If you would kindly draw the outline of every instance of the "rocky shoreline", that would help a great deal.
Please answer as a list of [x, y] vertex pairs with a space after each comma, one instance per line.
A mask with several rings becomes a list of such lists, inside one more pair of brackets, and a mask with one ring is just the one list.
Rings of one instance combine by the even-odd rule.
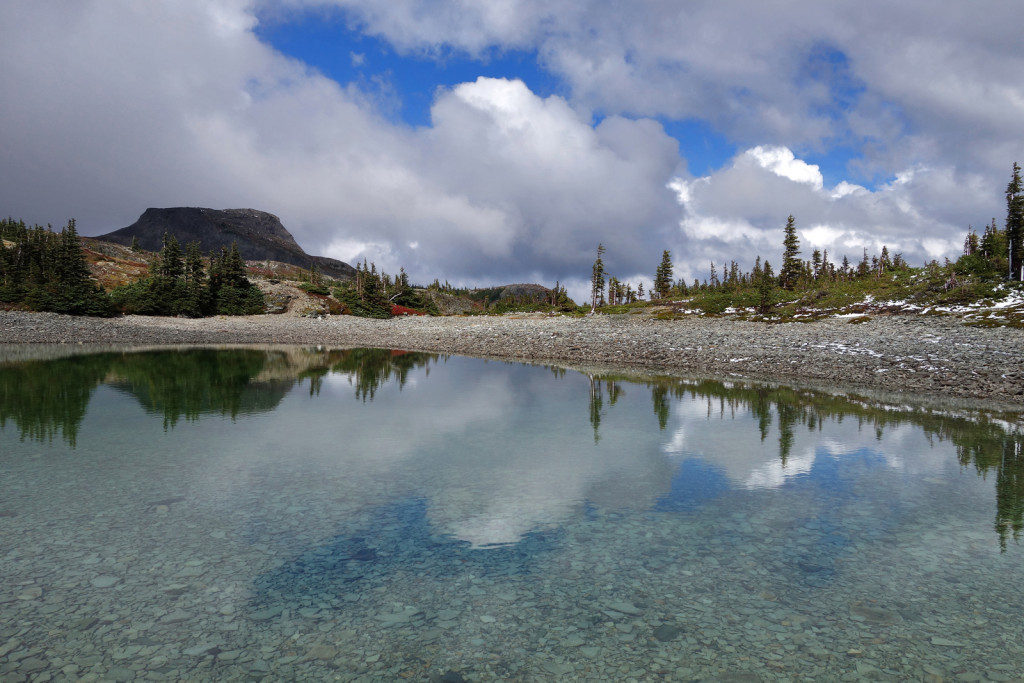
[[635, 373], [739, 377], [770, 381], [789, 381], [838, 390], [868, 390], [894, 394], [909, 401], [963, 401], [1016, 411], [1024, 410], [1024, 334], [1020, 329], [969, 327], [956, 317], [915, 315], [873, 316], [853, 324], [849, 318], [832, 318], [805, 323], [774, 324], [723, 318], [694, 317], [681, 320], [657, 320], [646, 314], [597, 315], [580, 318], [521, 315], [465, 317], [409, 317], [375, 320], [343, 316], [308, 318], [289, 316], [224, 317], [195, 319], [132, 316], [110, 319], [81, 318], [42, 313], [0, 312], [0, 358], [29, 354], [47, 344], [74, 345], [158, 345], [291, 344], [348, 347], [367, 346], [623, 370]]

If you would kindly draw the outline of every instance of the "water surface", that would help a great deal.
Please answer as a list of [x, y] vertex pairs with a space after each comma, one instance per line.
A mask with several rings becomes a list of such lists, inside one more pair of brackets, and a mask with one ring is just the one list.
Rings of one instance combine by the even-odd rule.
[[533, 366], [393, 351], [280, 348], [108, 353], [0, 364], [0, 678], [251, 680], [659, 680], [944, 679], [1005, 680], [1024, 676], [1023, 563], [1018, 537], [1024, 517], [1024, 461], [1020, 415], [963, 414], [898, 407], [779, 386], [656, 378], [640, 381]]

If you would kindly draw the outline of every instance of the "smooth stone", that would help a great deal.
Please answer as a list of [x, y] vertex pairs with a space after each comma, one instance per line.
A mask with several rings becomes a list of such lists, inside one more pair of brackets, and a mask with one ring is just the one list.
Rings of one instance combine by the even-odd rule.
[[30, 673], [43, 670], [49, 666], [48, 661], [37, 657], [30, 657], [25, 659], [21, 660], [18, 670], [24, 673]]
[[644, 610], [638, 609], [634, 604], [623, 602], [615, 602], [605, 605], [610, 609], [616, 612], [633, 616], [638, 616], [642, 614]]
[[35, 586], [20, 591], [16, 596], [17, 599], [22, 600], [32, 600], [41, 596], [43, 592], [41, 587]]
[[192, 618], [192, 615], [180, 610], [175, 611], [160, 618], [160, 623], [169, 624], [181, 623]]
[[108, 575], [103, 575], [94, 578], [90, 581], [91, 585], [97, 588], [108, 588], [113, 586], [118, 583], [119, 579], [120, 578]]
[[207, 642], [181, 651], [188, 656], [201, 656], [206, 654], [217, 647], [214, 643]]
[[851, 614], [861, 617], [870, 622], [885, 624], [895, 624], [903, 621], [898, 613], [886, 609], [864, 606], [854, 606], [850, 608]]
[[105, 678], [114, 680], [119, 683], [125, 683], [134, 680], [136, 673], [134, 670], [126, 667], [112, 667], [105, 673]]
[[249, 618], [253, 621], [267, 621], [281, 614], [283, 610], [281, 607], [274, 607], [263, 610], [259, 610], [251, 614]]
[[966, 647], [966, 644], [959, 642], [936, 636], [931, 638], [931, 644], [940, 646], [953, 647]]
[[5, 656], [14, 651], [21, 645], [22, 641], [16, 638], [12, 638], [6, 643], [2, 646], [0, 646], [0, 658], [7, 657]]
[[543, 670], [555, 676], [561, 677], [573, 672], [574, 668], [570, 665], [566, 664], [561, 664], [554, 662], [545, 662], [542, 666]]
[[435, 641], [442, 637], [444, 634], [444, 629], [440, 628], [433, 628], [422, 632], [419, 636], [420, 642], [427, 643]]
[[663, 624], [654, 629], [653, 635], [659, 642], [668, 642], [677, 638], [682, 632], [681, 628], [672, 624]]
[[338, 654], [338, 649], [323, 643], [312, 646], [307, 653], [307, 659], [317, 659], [327, 661], [333, 660]]

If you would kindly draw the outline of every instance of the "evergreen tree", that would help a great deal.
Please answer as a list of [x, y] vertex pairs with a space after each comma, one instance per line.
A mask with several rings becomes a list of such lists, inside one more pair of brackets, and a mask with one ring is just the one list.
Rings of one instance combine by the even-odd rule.
[[789, 290], [794, 289], [799, 278], [803, 267], [799, 257], [799, 240], [796, 233], [794, 216], [790, 215], [784, 229], [784, 249], [783, 262], [780, 274], [780, 286]]
[[73, 218], [58, 235], [49, 227], [36, 226], [30, 229], [25, 224], [8, 219], [0, 222], [0, 236], [11, 244], [0, 246], [0, 301], [17, 305], [30, 310], [47, 311], [76, 315], [110, 315], [113, 311], [109, 297], [92, 279]]
[[866, 247], [863, 250], [863, 257], [857, 268], [857, 275], [860, 277], [866, 277], [871, 270], [868, 253]]
[[233, 244], [231, 250], [222, 247], [219, 254], [210, 253], [209, 276], [205, 274], [198, 243], [189, 243], [183, 259], [180, 246], [173, 236], [165, 235], [164, 245], [156, 259], [151, 263], [150, 277], [116, 289], [111, 294], [115, 304], [124, 312], [146, 315], [176, 315], [199, 316], [210, 314], [237, 315], [262, 313], [265, 304], [262, 292], [247, 279], [244, 262], [238, 251], [237, 244]]
[[159, 275], [169, 279], [170, 281], [175, 282], [181, 279], [184, 274], [184, 268], [183, 255], [178, 240], [172, 235], [165, 233], [163, 237], [163, 246], [160, 258], [160, 270]]
[[109, 298], [98, 285], [94, 284], [81, 246], [74, 219], [71, 219], [60, 235], [59, 246], [56, 262], [56, 279], [52, 311], [80, 315], [107, 315], [111, 313]]
[[757, 277], [757, 287], [759, 304], [758, 307], [760, 313], [765, 314], [770, 310], [772, 297], [775, 285], [775, 278], [771, 264], [767, 261], [765, 261], [762, 269], [758, 263], [756, 267], [761, 271]]
[[187, 245], [185, 253], [184, 272], [184, 298], [179, 308], [179, 313], [192, 317], [199, 317], [207, 313], [209, 305], [208, 298], [208, 290], [206, 284], [206, 276], [199, 247], [199, 242], [193, 241]]
[[1007, 253], [1009, 262], [1008, 267], [1008, 276], [1010, 280], [1024, 280], [1024, 186], [1021, 179], [1021, 168], [1015, 161], [1012, 171], [1012, 178], [1006, 189], [1007, 212], [1006, 225]]
[[591, 294], [592, 302], [591, 313], [595, 312], [600, 300], [603, 299], [605, 283], [605, 271], [602, 257], [605, 252], [603, 244], [599, 243], [597, 250], [597, 257], [592, 267], [592, 278], [591, 282], [592, 288]]
[[223, 268], [221, 272], [224, 284], [228, 286], [239, 288], [247, 288], [251, 284], [248, 280], [245, 268], [245, 263], [241, 256], [236, 242], [231, 242], [233, 243], [225, 258], [222, 251]]
[[984, 257], [991, 260], [998, 257], [1005, 249], [1002, 248], [1003, 236], [996, 223], [996, 219], [993, 217], [990, 225], [986, 225], [985, 230], [979, 244], [979, 249]]
[[651, 292], [661, 298], [668, 296], [672, 283], [673, 267], [669, 250], [664, 250], [661, 261], [657, 268]]

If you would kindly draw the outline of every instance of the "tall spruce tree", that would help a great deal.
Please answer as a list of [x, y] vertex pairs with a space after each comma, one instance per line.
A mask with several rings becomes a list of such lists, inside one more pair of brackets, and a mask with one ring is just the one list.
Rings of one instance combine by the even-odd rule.
[[796, 233], [794, 216], [789, 215], [784, 230], [784, 249], [783, 262], [780, 271], [780, 286], [791, 291], [799, 279], [803, 269], [803, 265], [798, 257], [799, 253], [799, 240]]
[[176, 282], [182, 278], [185, 270], [182, 251], [179, 243], [176, 237], [164, 232], [163, 239], [163, 246], [160, 257], [160, 270], [159, 275], [166, 278], [172, 282]]
[[184, 267], [184, 281], [185, 285], [184, 299], [180, 304], [180, 313], [192, 317], [199, 317], [207, 313], [209, 308], [208, 290], [206, 286], [206, 276], [203, 265], [202, 258], [198, 241], [193, 241], [186, 245]]
[[603, 244], [599, 243], [597, 250], [597, 257], [592, 267], [592, 281], [591, 279], [592, 290], [591, 294], [592, 302], [591, 313], [595, 312], [600, 299], [602, 299], [605, 285], [605, 271], [602, 257], [605, 252]]
[[1018, 163], [1014, 162], [1012, 172], [1012, 178], [1006, 189], [1007, 213], [1006, 226], [1008, 263], [1008, 276], [1010, 280], [1024, 280], [1024, 186], [1021, 179], [1021, 168]]
[[664, 249], [661, 261], [657, 267], [652, 290], [660, 298], [668, 296], [672, 284], [673, 268], [670, 252]]
[[755, 267], [755, 282], [758, 294], [758, 308], [760, 313], [765, 314], [770, 310], [772, 296], [775, 284], [775, 279], [772, 267], [766, 259], [762, 268], [759, 262]]

